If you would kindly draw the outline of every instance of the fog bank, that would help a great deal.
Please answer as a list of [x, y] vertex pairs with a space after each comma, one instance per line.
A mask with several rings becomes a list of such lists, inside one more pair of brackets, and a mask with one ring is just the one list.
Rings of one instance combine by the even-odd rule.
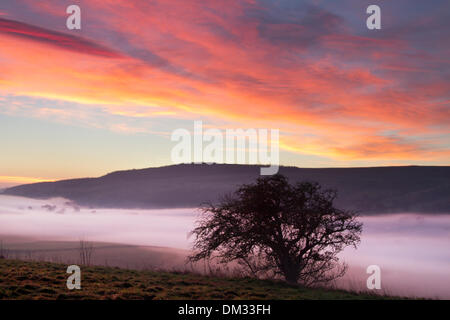
[[[339, 282], [340, 286], [355, 289], [364, 288], [367, 277], [366, 270], [367, 266], [375, 264], [381, 268], [382, 276], [382, 287], [387, 293], [431, 297], [450, 298], [450, 215], [423, 215], [407, 213], [391, 215], [369, 216], [359, 218], [364, 224], [361, 244], [357, 250], [348, 247], [340, 256], [351, 266], [345, 278]], [[143, 246], [157, 246], [189, 249], [192, 241], [188, 236], [199, 213], [197, 209], [168, 209], [146, 210], [120, 209], [96, 209], [82, 208], [64, 199], [36, 200], [25, 198], [0, 195], [0, 234], [10, 237], [30, 237], [38, 241], [77, 241], [81, 239], [92, 241], [127, 244]]]

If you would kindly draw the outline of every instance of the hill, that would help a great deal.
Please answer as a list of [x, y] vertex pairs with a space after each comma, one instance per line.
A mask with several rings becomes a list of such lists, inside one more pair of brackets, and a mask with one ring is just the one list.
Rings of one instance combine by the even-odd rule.
[[[259, 166], [250, 165], [204, 164], [185, 164], [171, 166], [114, 172], [98, 178], [88, 178], [39, 183], [17, 186], [4, 190], [4, 194], [37, 198], [64, 197], [85, 206], [109, 208], [161, 208], [196, 207], [206, 201], [216, 201], [221, 195], [233, 191], [237, 185], [254, 181], [259, 175]], [[401, 167], [346, 168], [314, 168], [280, 167], [280, 173], [289, 177], [291, 181], [306, 180], [317, 181], [327, 188], [334, 188], [338, 190], [337, 205], [364, 213], [420, 212], [425, 213], [450, 213], [450, 166], [407, 166]]]
[[203, 299], [252, 299], [256, 300], [269, 299], [295, 300], [306, 299], [379, 299], [388, 297], [369, 294], [360, 294], [337, 290], [315, 289], [292, 286], [279, 282], [246, 278], [227, 278], [209, 277], [186, 273], [178, 273], [147, 271], [138, 271], [106, 267], [82, 267], [81, 290], [68, 290], [66, 286], [67, 277], [69, 276], [66, 272], [67, 265], [43, 262], [27, 262], [16, 260], [0, 259], [0, 299], [43, 299], [47, 300], [62, 299], [127, 299], [132, 300], [136, 299], [159, 300], [186, 299], [190, 300]]

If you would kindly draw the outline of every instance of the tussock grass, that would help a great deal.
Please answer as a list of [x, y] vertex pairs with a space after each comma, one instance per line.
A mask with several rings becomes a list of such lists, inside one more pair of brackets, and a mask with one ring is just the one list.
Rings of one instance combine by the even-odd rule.
[[392, 297], [330, 289], [310, 288], [289, 285], [280, 281], [264, 280], [249, 278], [232, 278], [207, 276], [186, 272], [142, 271], [130, 270], [110, 267], [92, 266], [81, 267], [82, 275], [81, 290], [68, 290], [65, 283], [70, 275], [66, 273], [67, 265], [58, 263], [21, 261], [17, 260], [0, 259], [0, 299], [42, 299], [46, 300], [65, 299], [172, 299], [224, 299], [228, 300], [241, 299], [253, 299], [257, 300], [272, 299], [294, 300], [307, 299], [388, 299]]

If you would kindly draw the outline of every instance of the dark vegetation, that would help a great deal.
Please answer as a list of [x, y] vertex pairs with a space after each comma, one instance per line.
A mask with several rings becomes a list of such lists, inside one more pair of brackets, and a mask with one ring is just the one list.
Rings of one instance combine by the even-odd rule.
[[346, 269], [344, 265], [340, 265], [336, 255], [347, 246], [355, 246], [359, 243], [362, 224], [356, 220], [356, 213], [336, 208], [333, 203], [337, 195], [336, 191], [322, 188], [318, 183], [300, 182], [291, 185], [282, 174], [257, 179], [256, 183], [241, 186], [237, 191], [223, 198], [219, 204], [208, 204], [204, 209], [204, 214], [193, 232], [196, 238], [194, 246], [195, 253], [189, 258], [193, 261], [199, 261], [203, 259], [213, 259], [225, 264], [235, 261], [252, 272], [255, 277], [260, 276], [274, 278], [281, 276], [290, 284], [300, 283], [307, 286], [330, 282], [344, 275]]

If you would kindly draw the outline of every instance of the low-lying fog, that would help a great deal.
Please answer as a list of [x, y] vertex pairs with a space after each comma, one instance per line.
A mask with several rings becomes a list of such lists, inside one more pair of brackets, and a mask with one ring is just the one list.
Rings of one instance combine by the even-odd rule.
[[[90, 241], [189, 249], [192, 239], [188, 238], [188, 233], [192, 230], [198, 213], [197, 209], [169, 209], [147, 210], [111, 209], [95, 209], [81, 208], [64, 199], [38, 200], [0, 195], [0, 234], [5, 245], [14, 245], [14, 241], [20, 237], [32, 238], [36, 241], [78, 241], [82, 239]], [[450, 215], [424, 215], [407, 213], [391, 215], [367, 216], [359, 218], [364, 223], [362, 241], [357, 250], [348, 247], [341, 256], [350, 266], [349, 272], [338, 284], [343, 287], [355, 289], [365, 288], [367, 276], [366, 267], [370, 265], [378, 265], [381, 269], [382, 288], [388, 293], [436, 298], [450, 298]]]

